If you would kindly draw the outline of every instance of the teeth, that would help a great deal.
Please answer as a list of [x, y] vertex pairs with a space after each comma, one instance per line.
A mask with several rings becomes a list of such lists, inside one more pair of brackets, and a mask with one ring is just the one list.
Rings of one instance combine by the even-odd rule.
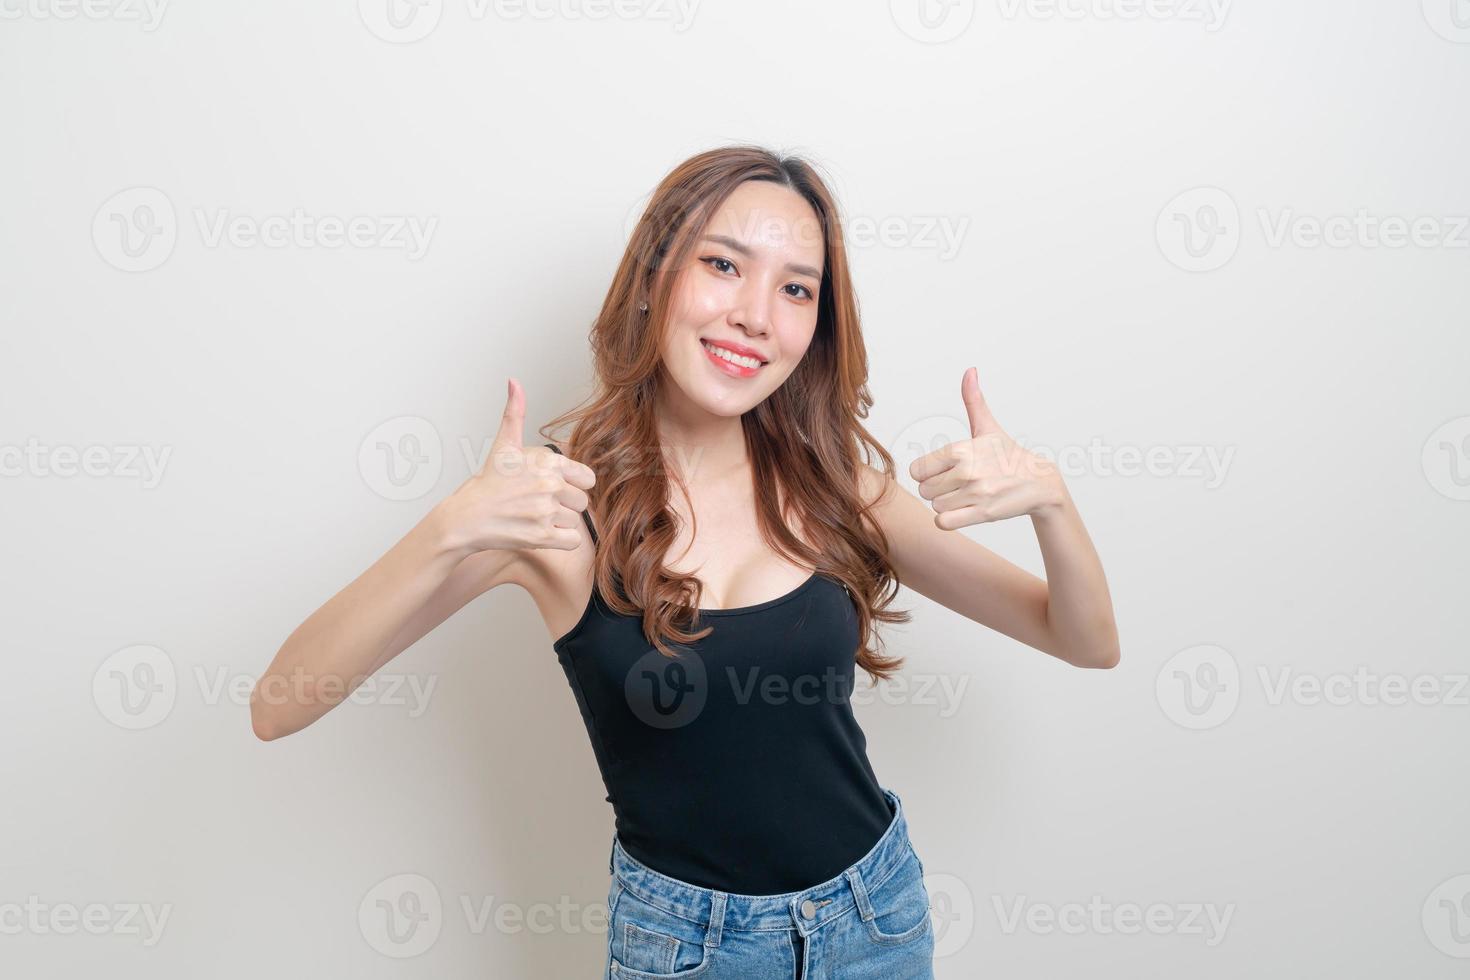
[[763, 363], [757, 358], [741, 356], [703, 340], [701, 342], [706, 348], [719, 357], [737, 365], [749, 368], [758, 368]]

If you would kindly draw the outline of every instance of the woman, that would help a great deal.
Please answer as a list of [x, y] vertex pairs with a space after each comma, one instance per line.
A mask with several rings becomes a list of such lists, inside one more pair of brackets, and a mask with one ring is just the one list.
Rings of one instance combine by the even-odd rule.
[[[885, 679], [902, 664], [876, 649], [876, 622], [908, 622], [909, 613], [887, 609], [901, 582], [975, 621], [1079, 667], [1112, 667], [1120, 657], [1109, 595], [1100, 564], [1057, 470], [1012, 442], [989, 413], [972, 368], [961, 382], [972, 436], [922, 457], [910, 467], [919, 498], [895, 484], [891, 456], [867, 435], [866, 357], [835, 204], [822, 180], [806, 162], [742, 145], [697, 154], [664, 178], [637, 225], [590, 336], [599, 388], [589, 404], [546, 425], [575, 422], [568, 441], [524, 446], [525, 395], [514, 378], [488, 461], [387, 554], [295, 630], [260, 681], [291, 675], [367, 677], [477, 595], [508, 582], [533, 595], [578, 703], [614, 810], [606, 978], [931, 977], [934, 941], [921, 865], [898, 796], [875, 778], [849, 700], [856, 666]], [[1031, 516], [1050, 578], [1044, 582], [953, 530], [1021, 515]], [[251, 701], [256, 734], [271, 739], [308, 725], [342, 698], [308, 697], [290, 705]], [[869, 446], [882, 468], [859, 461], [859, 446]]]

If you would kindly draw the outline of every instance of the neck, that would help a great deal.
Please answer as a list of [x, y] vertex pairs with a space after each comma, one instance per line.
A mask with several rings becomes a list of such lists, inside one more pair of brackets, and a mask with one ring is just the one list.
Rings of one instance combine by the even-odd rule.
[[688, 485], [721, 480], [744, 468], [749, 462], [741, 416], [720, 416], [711, 413], [690, 402], [670, 379], [665, 377], [656, 409], [656, 422], [666, 464], [672, 474]]

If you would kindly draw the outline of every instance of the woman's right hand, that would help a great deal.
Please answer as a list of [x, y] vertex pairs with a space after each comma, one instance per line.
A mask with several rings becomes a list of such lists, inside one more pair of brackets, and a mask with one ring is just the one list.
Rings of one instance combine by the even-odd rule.
[[500, 426], [483, 466], [443, 502], [442, 513], [452, 545], [467, 554], [490, 549], [517, 551], [532, 549], [576, 550], [582, 540], [577, 525], [589, 501], [588, 492], [596, 483], [591, 468], [543, 446], [523, 447], [525, 396], [516, 378], [508, 380], [507, 402]]

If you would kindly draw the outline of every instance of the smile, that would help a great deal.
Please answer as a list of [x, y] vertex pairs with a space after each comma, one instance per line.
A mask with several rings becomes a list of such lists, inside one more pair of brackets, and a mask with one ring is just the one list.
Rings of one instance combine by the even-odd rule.
[[701, 339], [700, 343], [709, 359], [719, 368], [732, 376], [745, 378], [754, 376], [765, 363], [757, 358], [741, 355], [722, 347]]

